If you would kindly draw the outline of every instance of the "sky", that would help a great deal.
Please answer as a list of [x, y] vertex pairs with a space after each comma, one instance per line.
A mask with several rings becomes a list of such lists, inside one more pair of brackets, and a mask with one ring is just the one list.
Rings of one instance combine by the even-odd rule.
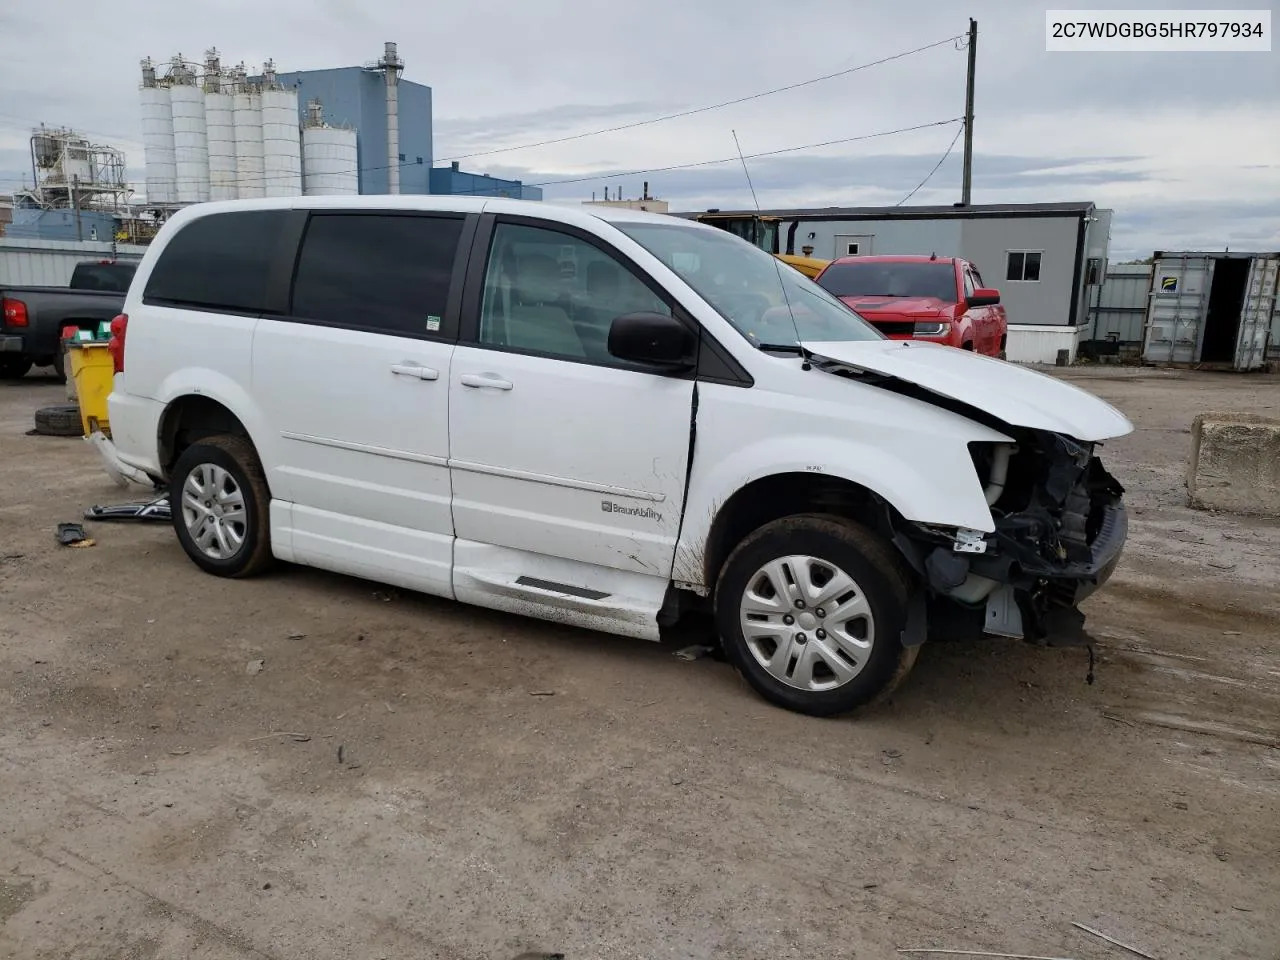
[[[1111, 260], [1145, 257], [1157, 249], [1280, 249], [1280, 43], [1269, 53], [1046, 53], [1044, 10], [1067, 2], [907, 0], [648, 0], [643, 4], [545, 0], [490, 0], [484, 7], [391, 0], [368, 4], [339, 0], [222, 0], [197, 18], [183, 4], [114, 0], [109, 19], [89, 0], [47, 0], [0, 11], [7, 52], [0, 60], [0, 192], [30, 180], [29, 137], [33, 124], [64, 125], [126, 151], [130, 178], [144, 180], [138, 97], [139, 59], [198, 58], [215, 45], [226, 63], [275, 61], [280, 72], [357, 65], [378, 58], [384, 41], [397, 41], [407, 79], [433, 87], [436, 164], [458, 157], [463, 169], [543, 184], [546, 200], [575, 203], [614, 189], [638, 197], [643, 181], [674, 210], [751, 208], [753, 200], [741, 162], [703, 163], [736, 157], [735, 132], [762, 208], [955, 203], [960, 195], [966, 52], [953, 40], [978, 20], [972, 202], [1090, 201], [1114, 211]], [[755, 94], [877, 61], [933, 44], [929, 49], [806, 86], [716, 110], [539, 147], [506, 149], [629, 124]], [[1257, 0], [1197, 0], [1195, 9], [1268, 8]], [[1111, 7], [1167, 9], [1168, 4], [1129, 0]]]

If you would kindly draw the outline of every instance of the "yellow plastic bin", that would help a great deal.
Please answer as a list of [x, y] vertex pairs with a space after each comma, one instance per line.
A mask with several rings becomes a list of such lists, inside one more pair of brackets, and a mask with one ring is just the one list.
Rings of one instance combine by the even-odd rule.
[[112, 390], [114, 369], [107, 342], [99, 341], [87, 341], [79, 342], [72, 340], [68, 344], [69, 371], [74, 382], [84, 433], [86, 437], [96, 428], [109, 438], [108, 397]]

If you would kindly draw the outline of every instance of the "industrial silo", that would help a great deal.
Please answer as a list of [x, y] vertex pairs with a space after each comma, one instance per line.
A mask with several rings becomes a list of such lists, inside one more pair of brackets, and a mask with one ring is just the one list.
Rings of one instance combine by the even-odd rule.
[[159, 204], [172, 204], [176, 202], [176, 165], [174, 131], [169, 88], [158, 83], [154, 66], [149, 58], [141, 61], [142, 83], [140, 94], [142, 129], [145, 163], [146, 195], [149, 202]]
[[209, 197], [209, 163], [204, 101], [204, 91], [197, 85], [194, 71], [179, 58], [175, 57], [171, 71], [170, 99], [172, 112], [176, 163], [177, 201], [184, 204], [207, 201]]
[[302, 193], [299, 119], [296, 89], [281, 89], [276, 78], [274, 64], [269, 61], [264, 65], [263, 85], [261, 101], [264, 160], [265, 197], [297, 196]]
[[209, 199], [214, 201], [237, 199], [237, 187], [236, 138], [233, 97], [229, 90], [229, 80], [223, 75], [217, 49], [210, 49], [206, 54], [204, 81], [204, 109], [206, 125], [209, 175]]
[[247, 82], [245, 67], [241, 64], [232, 69], [234, 125], [236, 160], [236, 181], [238, 198], [244, 199], [264, 197], [265, 188], [263, 133], [260, 95], [258, 89]]
[[307, 115], [302, 131], [303, 186], [305, 195], [356, 195], [359, 191], [357, 139], [356, 130], [326, 125], [323, 120], [323, 106], [317, 98], [307, 103]]

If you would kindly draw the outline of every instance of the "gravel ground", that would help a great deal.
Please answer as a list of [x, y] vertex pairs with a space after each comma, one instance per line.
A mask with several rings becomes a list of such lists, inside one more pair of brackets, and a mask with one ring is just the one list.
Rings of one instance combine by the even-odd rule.
[[94, 524], [90, 549], [57, 547], [54, 526], [121, 497], [83, 441], [25, 435], [37, 407], [63, 400], [63, 387], [35, 376], [0, 388], [0, 958], [510, 958], [524, 950], [557, 950], [569, 958], [892, 958], [900, 948], [934, 947], [1097, 959], [1127, 955], [1072, 924], [1078, 921], [1161, 959], [1280, 958], [1280, 524], [1187, 510], [1182, 485], [1192, 416], [1216, 408], [1280, 413], [1280, 377], [1172, 373], [1109, 367], [1060, 373], [1118, 404], [1140, 428], [1107, 452], [1135, 510], [1129, 549], [1113, 584], [1087, 604], [1100, 658], [1090, 686], [1084, 650], [1042, 650], [1006, 641], [929, 646], [895, 700], [853, 719], [814, 721], [760, 702], [724, 663], [672, 656], [693, 634], [658, 646], [488, 613], [296, 567], [245, 583], [206, 577], [184, 558], [168, 527]]

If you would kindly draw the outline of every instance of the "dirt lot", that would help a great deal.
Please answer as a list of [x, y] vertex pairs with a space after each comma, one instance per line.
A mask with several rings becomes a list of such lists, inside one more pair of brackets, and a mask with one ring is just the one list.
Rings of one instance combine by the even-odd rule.
[[1108, 454], [1135, 507], [1131, 544], [1116, 581], [1088, 605], [1101, 659], [1090, 687], [1084, 650], [1046, 651], [1011, 642], [930, 646], [893, 702], [855, 719], [820, 722], [766, 707], [722, 662], [674, 658], [674, 649], [533, 623], [297, 568], [245, 583], [206, 577], [184, 558], [168, 527], [93, 524], [96, 547], [69, 550], [54, 544], [54, 525], [121, 497], [83, 441], [24, 435], [38, 406], [62, 400], [62, 386], [33, 377], [0, 390], [0, 958], [507, 958], [531, 948], [582, 958], [892, 958], [898, 948], [939, 947], [1078, 958], [1126, 956], [1071, 924], [1081, 922], [1161, 958], [1280, 958], [1280, 525], [1198, 513], [1183, 507], [1182, 472], [1193, 414], [1211, 408], [1280, 412], [1280, 378], [1101, 369], [1067, 374], [1122, 407], [1140, 427]]

